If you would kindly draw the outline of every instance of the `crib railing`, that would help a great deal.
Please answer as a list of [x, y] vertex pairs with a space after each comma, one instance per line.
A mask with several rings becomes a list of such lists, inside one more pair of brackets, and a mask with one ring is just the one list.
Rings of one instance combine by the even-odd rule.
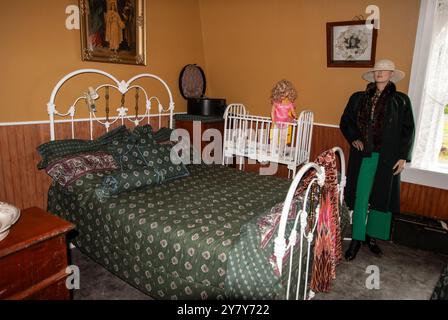
[[[309, 162], [313, 123], [313, 112], [308, 110], [302, 111], [298, 119], [293, 122], [278, 122], [274, 125], [271, 118], [259, 116], [249, 115], [246, 110], [245, 106], [241, 104], [230, 104], [227, 108], [224, 114], [225, 123], [224, 124], [223, 159], [222, 161], [223, 165], [228, 164], [228, 159], [235, 156], [241, 158], [247, 158], [261, 162], [274, 162], [287, 165], [294, 178], [298, 165]], [[240, 169], [242, 169], [242, 161], [240, 161]]]

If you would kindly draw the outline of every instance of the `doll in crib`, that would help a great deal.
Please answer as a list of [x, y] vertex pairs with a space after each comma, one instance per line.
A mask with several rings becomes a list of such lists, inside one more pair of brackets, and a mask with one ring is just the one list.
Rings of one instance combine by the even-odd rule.
[[292, 123], [297, 116], [294, 103], [297, 97], [297, 92], [293, 85], [290, 81], [283, 79], [276, 83], [271, 92], [271, 101], [272, 105], [271, 116], [273, 127], [271, 130], [270, 138], [273, 145], [273, 150], [279, 154], [283, 152], [286, 144], [291, 142], [291, 132], [292, 126], [290, 126], [286, 123]]

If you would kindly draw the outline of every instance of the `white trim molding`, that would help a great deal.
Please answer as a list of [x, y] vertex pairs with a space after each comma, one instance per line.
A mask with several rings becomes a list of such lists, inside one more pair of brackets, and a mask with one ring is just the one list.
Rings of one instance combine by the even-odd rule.
[[448, 190], [448, 174], [446, 173], [432, 171], [407, 167], [401, 174], [401, 180], [404, 182], [436, 188], [442, 189], [444, 190]]
[[[35, 121], [28, 121], [6, 122], [0, 122], [0, 127], [5, 126], [10, 126], [29, 125], [46, 124], [50, 124], [50, 120], [37, 120]], [[164, 116], [169, 117], [169, 114], [165, 113], [159, 113], [155, 114], [151, 114], [147, 117], [153, 117]], [[68, 119], [61, 119], [53, 121], [56, 123], [69, 123], [73, 121], [69, 119]], [[73, 122], [83, 122], [90, 121], [90, 119], [88, 118], [80, 118], [78, 119], [74, 119]], [[174, 112], [173, 115], [180, 114], [186, 114], [186, 112]], [[106, 117], [99, 117], [98, 120], [106, 120]], [[110, 117], [109, 119], [113, 120], [119, 117]]]
[[[423, 170], [410, 167], [405, 168], [401, 175], [401, 180], [404, 182], [431, 187], [448, 190], [448, 173], [442, 173], [442, 172]], [[43, 120], [39, 121], [34, 121], [12, 122], [0, 122], [0, 126], [30, 125], [41, 124], [48, 124], [51, 122], [48, 120]], [[338, 125], [319, 123], [314, 123], [315, 126], [328, 127], [338, 129], [339, 127]], [[59, 123], [70, 122], [70, 120], [56, 120], [55, 123]], [[88, 121], [91, 119], [88, 118], [84, 119], [78, 119], [74, 121]], [[176, 112], [173, 114], [186, 114], [186, 112]], [[153, 114], [152, 117], [157, 117], [159, 114]], [[167, 114], [163, 114], [163, 116], [170, 116]], [[103, 120], [106, 118], [100, 118]]]
[[339, 129], [339, 125], [328, 124], [320, 123], [314, 123], [314, 125], [318, 126], [327, 127]]

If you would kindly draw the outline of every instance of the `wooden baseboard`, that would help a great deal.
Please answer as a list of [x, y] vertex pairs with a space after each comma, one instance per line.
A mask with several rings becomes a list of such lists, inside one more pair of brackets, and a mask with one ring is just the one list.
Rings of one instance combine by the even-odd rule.
[[[37, 170], [37, 163], [41, 160], [36, 150], [39, 145], [50, 140], [49, 124], [30, 124], [28, 125], [0, 126], [0, 182], [0, 201], [11, 203], [23, 209], [34, 206], [46, 209], [48, 187], [51, 181], [45, 172]], [[448, 211], [445, 206], [448, 201], [448, 191], [414, 184], [402, 183], [401, 206], [403, 212], [408, 212], [439, 219], [448, 220]], [[349, 147], [338, 128], [315, 125], [313, 131], [313, 136], [311, 150], [311, 159], [315, 159], [319, 153], [335, 146], [340, 146], [348, 158]], [[57, 124], [57, 139], [69, 138], [72, 130], [68, 124]], [[77, 130], [77, 137], [89, 139], [88, 123], [81, 123]], [[287, 169], [280, 166], [278, 172], [279, 176], [287, 177]], [[259, 165], [246, 166], [248, 171], [258, 171]], [[103, 127], [94, 127], [95, 135], [102, 134]], [[154, 128], [158, 127], [157, 119], [153, 119]]]

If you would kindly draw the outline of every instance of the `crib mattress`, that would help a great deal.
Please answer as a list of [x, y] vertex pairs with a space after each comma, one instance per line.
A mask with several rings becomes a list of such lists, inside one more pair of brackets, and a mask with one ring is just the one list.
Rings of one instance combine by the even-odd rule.
[[265, 159], [261, 161], [274, 161], [279, 163], [292, 164], [294, 163], [295, 152], [296, 148], [290, 146], [286, 146], [283, 148], [273, 148], [269, 145], [259, 143], [255, 144], [236, 145], [235, 143], [227, 143], [223, 153], [227, 156], [234, 156], [232, 155], [247, 157], [253, 159]]

